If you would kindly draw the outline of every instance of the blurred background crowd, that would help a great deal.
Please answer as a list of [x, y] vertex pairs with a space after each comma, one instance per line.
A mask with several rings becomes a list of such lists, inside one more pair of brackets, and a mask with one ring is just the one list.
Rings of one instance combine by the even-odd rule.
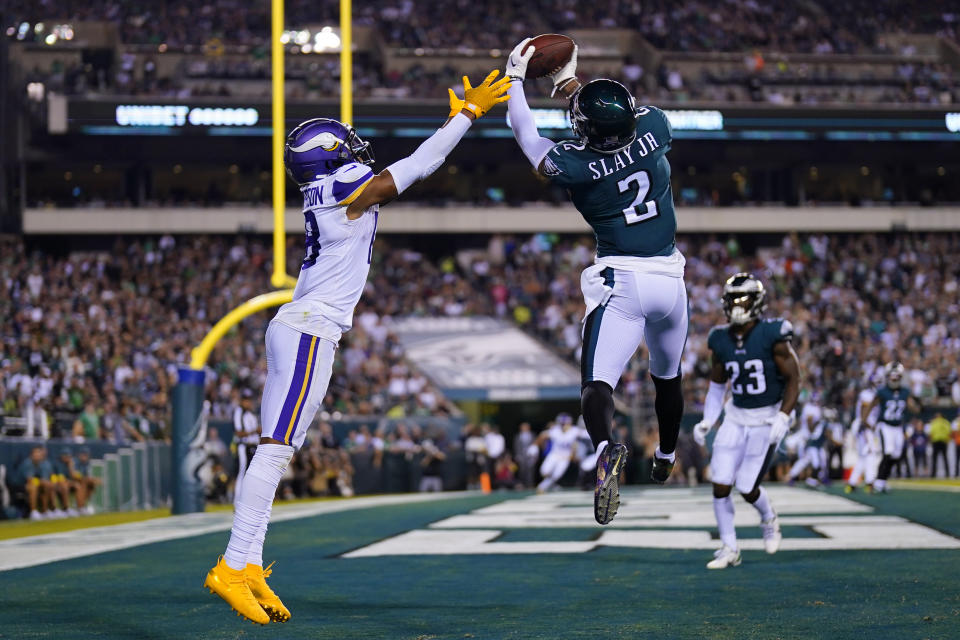
[[[616, 28], [636, 33], [657, 55], [638, 57], [633, 46], [596, 56], [594, 74], [626, 79], [640, 95], [652, 101], [756, 102], [774, 104], [948, 104], [958, 101], [955, 56], [941, 54], [931, 37], [957, 44], [960, 13], [951, 2], [910, 0], [793, 3], [682, 0], [678, 2], [608, 0], [589, 4], [543, 0], [519, 4], [509, 1], [416, 3], [411, 0], [379, 0], [354, 7], [356, 27], [370, 31], [371, 44], [360, 49], [354, 63], [355, 89], [358, 97], [441, 98], [447, 86], [459, 86], [459, 63], [425, 64], [422, 56], [440, 55], [499, 57], [529, 33]], [[201, 3], [115, 0], [92, 2], [40, 2], [13, 0], [3, 18], [7, 37], [44, 43], [49, 31], [35, 31], [36, 24], [104, 22], [115, 27], [122, 52], [111, 65], [66, 56], [26, 70], [25, 82], [44, 82], [51, 91], [70, 94], [112, 94], [167, 97], [269, 95], [269, 70], [269, 5], [224, 0]], [[287, 63], [288, 87], [292, 99], [314, 99], [335, 96], [340, 77], [336, 55], [317, 55], [293, 39]], [[337, 3], [286, 2], [286, 22], [294, 30], [338, 24]], [[589, 61], [594, 53], [586, 46], [581, 59]], [[177, 63], [161, 61], [177, 53]]]
[[[216, 320], [241, 302], [268, 288], [269, 244], [259, 237], [164, 236], [118, 240], [109, 251], [77, 251], [65, 255], [26, 247], [22, 240], [6, 238], [0, 245], [0, 314], [6, 319], [0, 344], [0, 408], [4, 417], [23, 417], [23, 426], [34, 436], [120, 443], [170, 438], [169, 396], [177, 370]], [[779, 244], [742, 246], [736, 237], [681, 236], [679, 246], [685, 255], [692, 324], [683, 363], [687, 411], [700, 411], [708, 380], [707, 333], [724, 320], [719, 301], [723, 281], [738, 270], [756, 272], [770, 290], [770, 315], [788, 317], [795, 327], [796, 347], [804, 371], [803, 400], [850, 410], [860, 389], [879, 384], [878, 369], [894, 358], [906, 365], [905, 385], [928, 408], [960, 404], [960, 271], [960, 235], [932, 234], [787, 234]], [[352, 492], [352, 465], [342, 452], [368, 452], [377, 468], [384, 453], [424, 456], [430, 451], [487, 449], [469, 444], [474, 426], [465, 427], [459, 437], [442, 428], [424, 429], [420, 419], [460, 416], [458, 408], [406, 356], [390, 326], [399, 317], [491, 315], [508, 320], [572, 363], [578, 362], [583, 305], [578, 274], [592, 259], [592, 238], [538, 234], [531, 236], [491, 235], [486, 242], [431, 256], [392, 240], [378, 240], [367, 293], [357, 310], [354, 329], [343, 336], [322, 419], [361, 418], [354, 429], [336, 438], [327, 422], [317, 428], [291, 468], [283, 492], [291, 496]], [[245, 320], [218, 345], [209, 363], [207, 391], [212, 420], [232, 420], [242, 390], [258, 398], [265, 375], [263, 332], [271, 314], [264, 312]], [[646, 352], [642, 346], [617, 389], [629, 436], [642, 452], [656, 444]], [[521, 448], [493, 456], [488, 474], [503, 486], [533, 483]], [[231, 471], [229, 431], [209, 440], [218, 464], [210, 468], [211, 481]], [[476, 427], [479, 438], [501, 429], [511, 439], [521, 432], [518, 423]], [[229, 483], [223, 483], [211, 497], [228, 498]]]

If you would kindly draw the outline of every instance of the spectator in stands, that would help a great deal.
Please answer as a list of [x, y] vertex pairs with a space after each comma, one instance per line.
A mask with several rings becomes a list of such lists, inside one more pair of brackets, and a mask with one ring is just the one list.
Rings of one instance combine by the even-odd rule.
[[100, 417], [96, 410], [93, 402], [87, 402], [84, 407], [84, 411], [80, 415], [74, 423], [73, 430], [73, 437], [76, 442], [81, 442], [101, 439]]
[[32, 448], [28, 457], [23, 460], [18, 466], [16, 475], [17, 479], [16, 486], [22, 487], [26, 494], [29, 508], [29, 519], [36, 520], [64, 517], [65, 513], [54, 508], [54, 488], [51, 478], [53, 474], [52, 464], [47, 459], [47, 455], [45, 447], [39, 445]]
[[[57, 462], [54, 466], [55, 476], [62, 485], [63, 499], [67, 515], [72, 516], [92, 513], [87, 504], [88, 496], [88, 488], [87, 483], [78, 470], [72, 454], [69, 450], [65, 449], [60, 452]], [[72, 493], [76, 508], [70, 507], [69, 497]]]
[[93, 507], [90, 503], [90, 500], [102, 482], [100, 478], [94, 477], [92, 473], [90, 459], [90, 450], [86, 447], [81, 447], [77, 452], [77, 456], [71, 471], [71, 476], [78, 485], [80, 490], [83, 492], [85, 507], [81, 507], [81, 512], [90, 515], [94, 513]]

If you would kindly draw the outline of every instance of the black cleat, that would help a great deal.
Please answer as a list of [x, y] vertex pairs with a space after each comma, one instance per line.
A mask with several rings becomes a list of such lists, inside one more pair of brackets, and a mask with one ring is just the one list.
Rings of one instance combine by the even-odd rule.
[[665, 459], [659, 458], [655, 454], [651, 471], [651, 479], [660, 484], [664, 484], [669, 477], [674, 467], [675, 463]]
[[626, 461], [628, 452], [624, 444], [609, 444], [597, 460], [597, 477], [594, 500], [594, 512], [596, 521], [602, 525], [608, 524], [614, 518], [620, 505], [619, 488], [619, 475]]

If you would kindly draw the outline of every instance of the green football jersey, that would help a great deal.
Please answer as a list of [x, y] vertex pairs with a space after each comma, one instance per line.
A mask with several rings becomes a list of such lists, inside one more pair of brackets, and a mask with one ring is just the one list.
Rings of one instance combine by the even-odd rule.
[[721, 325], [713, 328], [708, 337], [708, 346], [725, 367], [731, 387], [734, 406], [742, 408], [758, 408], [774, 405], [782, 400], [785, 382], [775, 364], [773, 352], [775, 343], [786, 340], [792, 340], [793, 330], [790, 322], [783, 319], [761, 319], [739, 342], [730, 330], [730, 325]]
[[903, 424], [904, 414], [907, 407], [907, 401], [910, 395], [908, 391], [902, 388], [892, 389], [887, 386], [879, 388], [877, 392], [879, 415], [879, 421], [892, 426], [900, 426]]
[[644, 257], [669, 255], [674, 251], [677, 223], [670, 181], [670, 166], [666, 156], [672, 142], [672, 130], [664, 111], [648, 105], [638, 109], [637, 137], [630, 145], [614, 153], [603, 153], [587, 148], [584, 143], [570, 140], [561, 141], [550, 150], [544, 160], [543, 172], [552, 182], [567, 189], [574, 205], [595, 232], [598, 256], [633, 256]]

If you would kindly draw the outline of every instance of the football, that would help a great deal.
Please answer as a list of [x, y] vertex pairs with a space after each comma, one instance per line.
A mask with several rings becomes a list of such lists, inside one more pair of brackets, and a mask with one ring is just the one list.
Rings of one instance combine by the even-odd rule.
[[574, 51], [574, 41], [569, 37], [558, 34], [542, 34], [531, 39], [527, 46], [535, 46], [535, 52], [528, 63], [527, 72], [527, 78], [540, 78], [556, 71], [569, 61]]

